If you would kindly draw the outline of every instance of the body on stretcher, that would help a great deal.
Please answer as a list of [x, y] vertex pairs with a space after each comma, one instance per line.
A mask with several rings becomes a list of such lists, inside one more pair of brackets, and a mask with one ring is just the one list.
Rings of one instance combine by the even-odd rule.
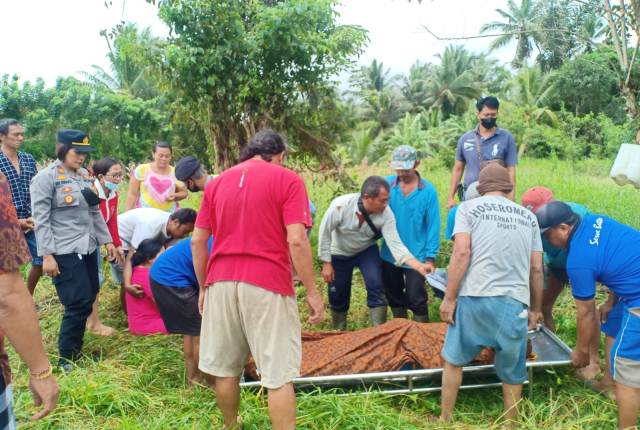
[[[293, 380], [294, 387], [299, 390], [323, 390], [339, 388], [351, 392], [362, 394], [373, 392], [382, 392], [388, 394], [420, 393], [440, 391], [443, 367], [427, 368], [417, 368], [412, 365], [400, 365], [397, 370], [383, 371], [368, 371], [349, 373], [333, 373], [329, 374], [322, 372], [308, 376], [303, 376]], [[529, 332], [532, 353], [527, 363], [529, 379], [526, 383], [533, 384], [533, 369], [539, 367], [556, 367], [567, 366], [571, 364], [571, 350], [559, 337], [544, 327]], [[492, 363], [481, 362], [463, 367], [464, 380], [461, 389], [497, 387], [502, 385], [495, 376], [495, 371]], [[253, 371], [245, 371], [245, 379], [240, 385], [246, 388], [260, 388], [260, 382], [256, 379], [255, 367]], [[533, 394], [532, 388], [529, 384], [529, 397]], [[468, 378], [476, 378], [469, 383]], [[411, 321], [407, 322], [414, 324], [422, 324]], [[375, 355], [375, 348], [370, 354]], [[305, 361], [303, 352], [303, 369]], [[363, 353], [364, 360], [367, 354]]]
[[[420, 323], [403, 319], [395, 319], [379, 326], [353, 332], [303, 333], [303, 356], [301, 372], [302, 376], [293, 380], [295, 388], [302, 390], [333, 389], [338, 388], [357, 393], [380, 392], [393, 394], [441, 391], [442, 359], [440, 355], [447, 326], [442, 323]], [[531, 351], [527, 364], [529, 379], [528, 383], [532, 383], [534, 367], [547, 367], [566, 366], [570, 364], [570, 348], [552, 332], [543, 327], [529, 332]], [[485, 350], [477, 357], [475, 362], [463, 368], [464, 379], [462, 389], [500, 386], [496, 379], [491, 351]], [[240, 385], [246, 388], [256, 388], [260, 386], [255, 366], [250, 363], [245, 371], [245, 380]], [[468, 377], [477, 379], [471, 383], [467, 382]], [[530, 397], [532, 392], [530, 384]]]

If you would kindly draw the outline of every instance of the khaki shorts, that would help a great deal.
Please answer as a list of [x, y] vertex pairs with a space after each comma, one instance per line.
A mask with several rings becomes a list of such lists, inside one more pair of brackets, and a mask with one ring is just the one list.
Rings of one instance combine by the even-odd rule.
[[279, 388], [299, 376], [301, 361], [301, 328], [295, 296], [284, 296], [247, 283], [226, 281], [214, 283], [206, 290], [200, 338], [200, 350], [199, 367], [203, 372], [220, 377], [240, 377], [247, 362], [250, 353], [253, 357], [263, 386], [269, 389]]

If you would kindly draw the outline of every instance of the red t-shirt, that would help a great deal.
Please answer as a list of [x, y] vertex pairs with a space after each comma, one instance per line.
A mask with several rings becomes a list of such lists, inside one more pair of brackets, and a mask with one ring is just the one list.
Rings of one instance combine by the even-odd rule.
[[252, 284], [282, 295], [294, 295], [291, 260], [287, 240], [286, 226], [299, 223], [311, 227], [308, 195], [303, 181], [297, 174], [283, 167], [261, 160], [251, 159], [227, 170], [207, 185], [196, 223], [196, 227], [211, 231], [216, 240], [207, 265], [206, 285], [221, 281], [239, 281]]

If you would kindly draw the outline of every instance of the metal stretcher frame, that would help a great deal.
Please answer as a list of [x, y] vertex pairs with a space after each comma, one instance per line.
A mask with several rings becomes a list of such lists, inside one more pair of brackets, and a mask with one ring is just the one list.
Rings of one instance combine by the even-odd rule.
[[[395, 371], [323, 376], [301, 377], [293, 380], [294, 387], [301, 388], [329, 389], [360, 386], [365, 389], [356, 394], [382, 393], [387, 394], [405, 394], [435, 392], [441, 391], [442, 386], [432, 386], [426, 387], [416, 386], [417, 383], [435, 379], [442, 374], [443, 368], [403, 370]], [[571, 364], [570, 354], [571, 350], [561, 339], [545, 327], [541, 327], [528, 333], [532, 343], [532, 350], [537, 356], [535, 360], [527, 361], [528, 379], [525, 383], [529, 385], [529, 398], [533, 396], [533, 368], [540, 368], [566, 366]], [[463, 375], [475, 374], [486, 375], [495, 375], [494, 364], [488, 365], [473, 365], [463, 367]], [[495, 387], [503, 386], [501, 382], [486, 382], [488, 383], [465, 384], [461, 385], [460, 389], [469, 389]], [[239, 384], [244, 388], [260, 388], [260, 381], [252, 381]], [[377, 384], [394, 385], [404, 385], [400, 388], [384, 389], [371, 389]]]

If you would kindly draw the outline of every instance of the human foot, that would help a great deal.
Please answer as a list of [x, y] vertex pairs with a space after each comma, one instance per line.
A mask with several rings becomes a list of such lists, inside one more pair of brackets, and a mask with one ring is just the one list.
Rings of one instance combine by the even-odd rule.
[[88, 325], [87, 327], [90, 333], [100, 336], [111, 336], [115, 334], [116, 332], [117, 331], [113, 328], [105, 325], [101, 323], [94, 325]]
[[203, 375], [198, 375], [191, 377], [187, 377], [187, 380], [190, 385], [197, 386], [210, 387], [210, 385]]
[[615, 395], [614, 384], [600, 380], [601, 381], [596, 381], [588, 384], [588, 387], [592, 390], [610, 399], [615, 401]]

